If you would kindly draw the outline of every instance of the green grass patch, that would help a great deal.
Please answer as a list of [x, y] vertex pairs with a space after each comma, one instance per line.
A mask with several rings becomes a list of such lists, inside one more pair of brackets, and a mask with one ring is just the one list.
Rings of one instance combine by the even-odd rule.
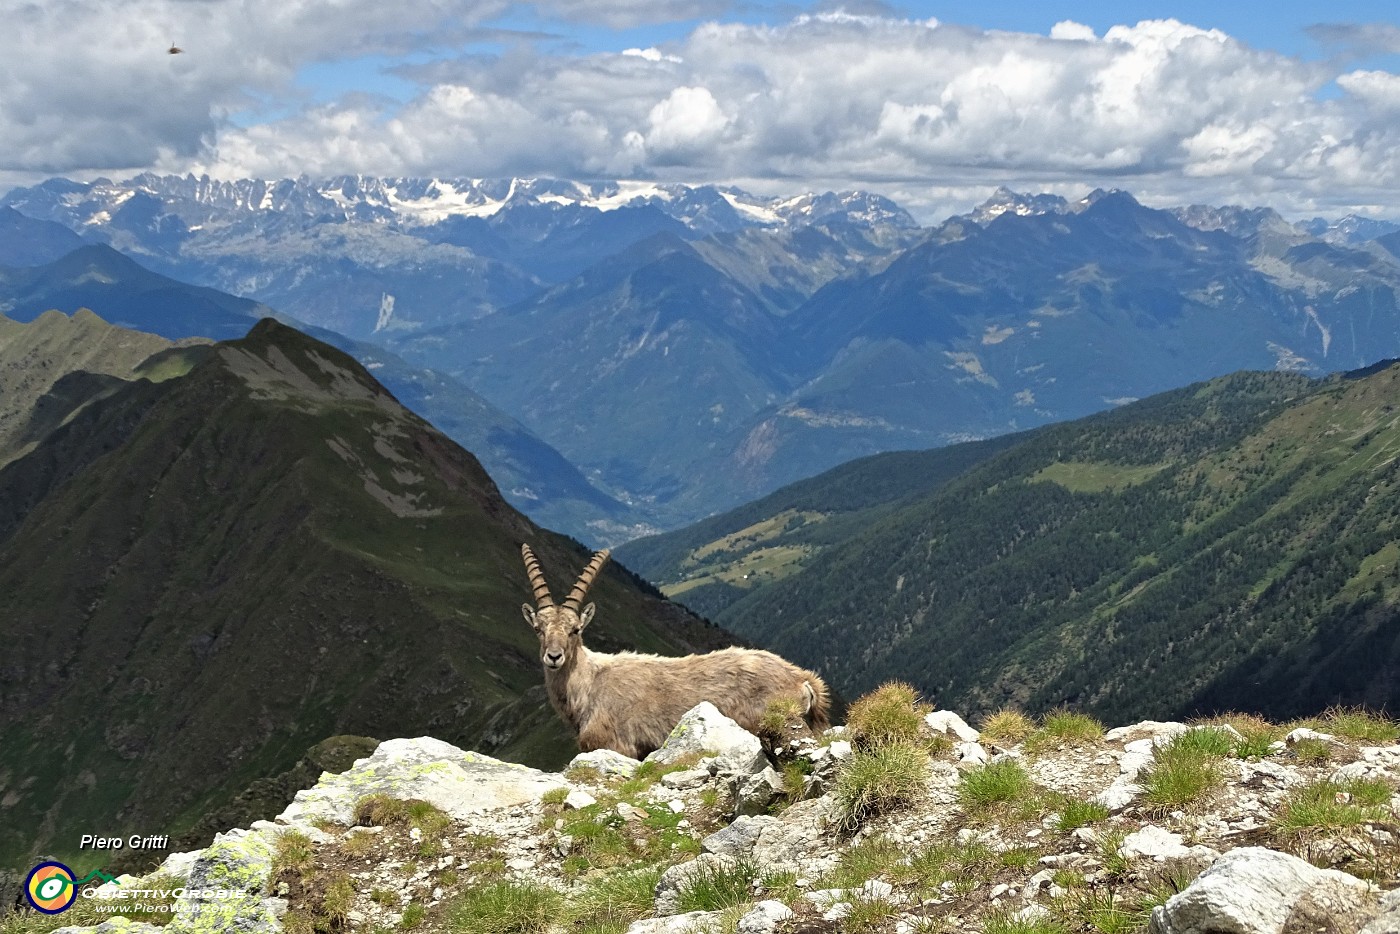
[[759, 876], [758, 868], [748, 861], [738, 860], [731, 866], [705, 865], [686, 879], [679, 889], [677, 903], [681, 913], [696, 911], [717, 911], [742, 905], [752, 899], [753, 884]]
[[1002, 746], [1010, 746], [1025, 741], [1035, 730], [1035, 724], [1029, 717], [1014, 708], [1004, 707], [987, 716], [983, 721], [980, 730], [982, 740], [992, 742]]
[[1066, 797], [1062, 798], [1056, 818], [1056, 829], [1065, 834], [1076, 829], [1107, 818], [1110, 813], [1107, 807], [1095, 801]]
[[832, 792], [838, 815], [838, 824], [843, 830], [852, 831], [869, 818], [912, 803], [925, 789], [929, 772], [929, 759], [923, 748], [905, 743], [895, 743], [853, 753], [843, 766], [837, 778]]
[[900, 907], [887, 899], [855, 897], [849, 903], [849, 911], [841, 920], [841, 931], [845, 934], [874, 934], [888, 930], [888, 924], [900, 914]]
[[823, 885], [832, 888], [848, 888], [857, 886], [870, 879], [884, 876], [893, 877], [900, 865], [904, 863], [907, 854], [905, 849], [882, 835], [876, 835], [867, 838], [852, 846], [842, 853], [836, 867], [823, 878]]
[[589, 878], [580, 891], [569, 896], [567, 919], [571, 926], [587, 930], [626, 929], [631, 923], [648, 915], [653, 908], [656, 886], [663, 871], [658, 866], [641, 869], [614, 871]]
[[455, 899], [446, 912], [449, 930], [457, 934], [548, 934], [564, 908], [564, 897], [558, 892], [544, 886], [512, 882], [497, 882], [466, 891]]
[[1058, 708], [1045, 715], [1039, 728], [1033, 731], [1024, 741], [1027, 752], [1036, 753], [1064, 745], [1082, 746], [1100, 742], [1104, 733], [1104, 727], [1100, 722], [1088, 715], [1062, 708]]
[[1392, 816], [1389, 805], [1393, 791], [1386, 783], [1374, 780], [1355, 780], [1340, 782], [1323, 780], [1293, 789], [1278, 812], [1275, 823], [1278, 830], [1285, 833], [1303, 833], [1316, 830], [1333, 830], [1390, 820]]
[[958, 790], [959, 803], [970, 812], [985, 812], [1001, 805], [1013, 804], [1034, 793], [1035, 786], [1025, 769], [1015, 760], [1005, 760], [965, 770], [961, 775]]
[[1217, 727], [1188, 730], [1153, 748], [1153, 761], [1140, 780], [1145, 801], [1156, 808], [1163, 810], [1185, 806], [1198, 801], [1222, 784], [1220, 760], [1233, 751], [1233, 741], [1229, 734]]
[[1319, 765], [1330, 760], [1332, 755], [1332, 746], [1328, 741], [1315, 738], [1303, 738], [1292, 744], [1290, 750], [1294, 757], [1301, 763]]
[[1400, 724], [1381, 714], [1361, 708], [1349, 708], [1335, 707], [1326, 711], [1321, 719], [1325, 731], [1353, 741], [1375, 745], [1394, 743], [1400, 737]]
[[1088, 462], [1060, 461], [1049, 465], [1031, 476], [1031, 482], [1052, 482], [1072, 492], [1088, 493], [1115, 492], [1146, 481], [1165, 468], [1167, 464], [1139, 465], [1128, 465]]

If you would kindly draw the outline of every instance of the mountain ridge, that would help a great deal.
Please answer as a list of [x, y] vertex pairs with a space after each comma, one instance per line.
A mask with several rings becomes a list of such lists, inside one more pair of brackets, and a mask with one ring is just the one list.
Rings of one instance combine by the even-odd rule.
[[[530, 541], [547, 567], [578, 567], [586, 553], [575, 542], [540, 528], [507, 505], [477, 460], [403, 407], [349, 356], [265, 318], [245, 338], [200, 350], [183, 375], [157, 383], [138, 378], [94, 399], [0, 475], [0, 632], [11, 647], [0, 667], [0, 784], [8, 802], [0, 849], [8, 861], [47, 851], [71, 856], [77, 828], [95, 821], [125, 833], [158, 826], [175, 835], [254, 780], [284, 772], [314, 743], [333, 735], [434, 731], [540, 762], [566, 759], [573, 747], [544, 698], [533, 635], [519, 618], [518, 601], [529, 593], [519, 556], [519, 542]], [[590, 631], [594, 645], [674, 653], [729, 644], [728, 636], [661, 600], [621, 567], [605, 572], [594, 590], [605, 611]], [[72, 747], [49, 740], [60, 729], [68, 729]]]

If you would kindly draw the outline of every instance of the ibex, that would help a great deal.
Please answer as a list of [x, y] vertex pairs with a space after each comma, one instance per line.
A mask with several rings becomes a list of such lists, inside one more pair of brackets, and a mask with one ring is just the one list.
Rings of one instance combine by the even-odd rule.
[[539, 564], [528, 545], [522, 545], [522, 554], [537, 605], [523, 604], [523, 615], [538, 634], [547, 690], [552, 704], [577, 735], [582, 752], [605, 748], [639, 759], [660, 747], [684, 714], [702, 701], [708, 701], [748, 731], [755, 732], [770, 703], [791, 700], [813, 731], [828, 726], [829, 697], [822, 678], [766, 651], [733, 648], [676, 658], [627, 652], [615, 654], [591, 653], [582, 643], [581, 633], [595, 615], [595, 604], [581, 605], [591, 585], [611, 554], [607, 549], [594, 555], [561, 605], [556, 607]]

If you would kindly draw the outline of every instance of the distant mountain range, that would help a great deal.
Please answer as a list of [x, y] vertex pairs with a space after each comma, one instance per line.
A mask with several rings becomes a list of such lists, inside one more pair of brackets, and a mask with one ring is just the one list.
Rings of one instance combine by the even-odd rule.
[[890, 678], [906, 679], [942, 705], [978, 713], [1010, 703], [1034, 712], [1064, 704], [1116, 721], [1189, 716], [1236, 709], [1287, 719], [1332, 704], [1400, 707], [1400, 647], [1394, 625], [1400, 606], [1400, 364], [1390, 362], [1321, 380], [1290, 373], [1239, 373], [1162, 394], [1107, 412], [1017, 435], [921, 452], [889, 453], [856, 461], [689, 528], [627, 544], [618, 555], [671, 594], [737, 632], [816, 669], [852, 697]]
[[[111, 341], [72, 341], [65, 332], [56, 343], [64, 352], [81, 347], [83, 369], [117, 375], [125, 374], [137, 361], [120, 349], [131, 344], [153, 354], [155, 335], [171, 340], [241, 338], [262, 315], [274, 313], [260, 303], [178, 281], [150, 271], [108, 246], [88, 245], [64, 254], [68, 242], [58, 237], [48, 251], [61, 255], [40, 265], [0, 267], [0, 341], [7, 325], [34, 319], [50, 308], [73, 314], [73, 324], [99, 325], [122, 338]], [[560, 454], [517, 421], [457, 381], [438, 372], [410, 365], [386, 349], [321, 329], [310, 329], [317, 337], [356, 356], [407, 406], [424, 417], [484, 461], [510, 501], [551, 527], [607, 543], [651, 529], [645, 517], [603, 493]], [[33, 398], [24, 392], [0, 395], [0, 464], [5, 460], [4, 413], [15, 408], [26, 417]], [[54, 342], [56, 336], [48, 330], [16, 329], [22, 340]], [[52, 380], [67, 369], [23, 370]], [[55, 314], [52, 320], [68, 322], [67, 316]], [[102, 319], [117, 323], [115, 332]], [[36, 250], [35, 259], [48, 258]]]
[[[236, 342], [165, 348], [155, 337], [125, 334], [88, 316], [50, 315], [26, 325], [0, 325], [0, 373], [64, 369], [32, 409], [29, 450], [0, 469], [0, 775], [0, 865], [18, 865], [40, 853], [73, 857], [80, 832], [182, 834], [256, 782], [291, 770], [312, 746], [332, 735], [432, 735], [541, 766], [562, 764], [577, 748], [544, 699], [535, 638], [518, 613], [529, 594], [518, 546], [527, 540], [558, 580], [581, 568], [587, 555], [575, 542], [540, 528], [507, 505], [476, 459], [402, 406], [351, 357], [267, 318]], [[600, 609], [589, 642], [603, 650], [634, 648], [671, 654], [714, 648], [730, 641], [614, 565], [594, 588]], [[153, 345], [154, 355], [117, 376], [85, 372], [90, 341], [130, 344], [127, 361]]]
[[[1320, 375], [1400, 354], [1400, 234], [1345, 219], [1319, 237], [1265, 209], [1193, 206], [1167, 211], [1146, 208], [1124, 192], [1096, 191], [1079, 200], [1001, 191], [967, 215], [924, 230], [886, 198], [855, 192], [763, 199], [732, 189], [626, 182], [338, 178], [231, 182], [146, 175], [122, 183], [53, 181], [8, 193], [0, 203], [114, 246], [164, 274], [256, 299], [311, 326], [324, 327], [467, 386], [560, 455], [550, 472], [574, 472], [568, 514], [541, 514], [598, 543], [694, 521], [855, 457], [988, 437], [1082, 415], [1238, 369], [1275, 369]], [[544, 484], [502, 477], [508, 490], [533, 491]], [[439, 396], [423, 389], [421, 406]]]

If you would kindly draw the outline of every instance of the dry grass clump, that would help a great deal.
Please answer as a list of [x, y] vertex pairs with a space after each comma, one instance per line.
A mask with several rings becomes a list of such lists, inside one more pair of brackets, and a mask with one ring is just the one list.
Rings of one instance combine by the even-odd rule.
[[920, 738], [924, 717], [932, 708], [920, 700], [915, 689], [907, 683], [894, 681], [885, 684], [854, 702], [849, 709], [846, 724], [850, 740], [857, 749], [868, 749], [900, 742], [917, 742]]
[[923, 718], [928, 709], [911, 686], [901, 682], [890, 682], [857, 700], [849, 709], [847, 727], [854, 750], [838, 774], [833, 790], [839, 825], [843, 830], [853, 831], [869, 818], [912, 803], [925, 789], [929, 772], [929, 743], [923, 734]]
[[1003, 707], [983, 719], [980, 729], [983, 739], [1003, 746], [1011, 746], [1026, 740], [1035, 730], [1035, 723], [1022, 712], [1012, 707]]

